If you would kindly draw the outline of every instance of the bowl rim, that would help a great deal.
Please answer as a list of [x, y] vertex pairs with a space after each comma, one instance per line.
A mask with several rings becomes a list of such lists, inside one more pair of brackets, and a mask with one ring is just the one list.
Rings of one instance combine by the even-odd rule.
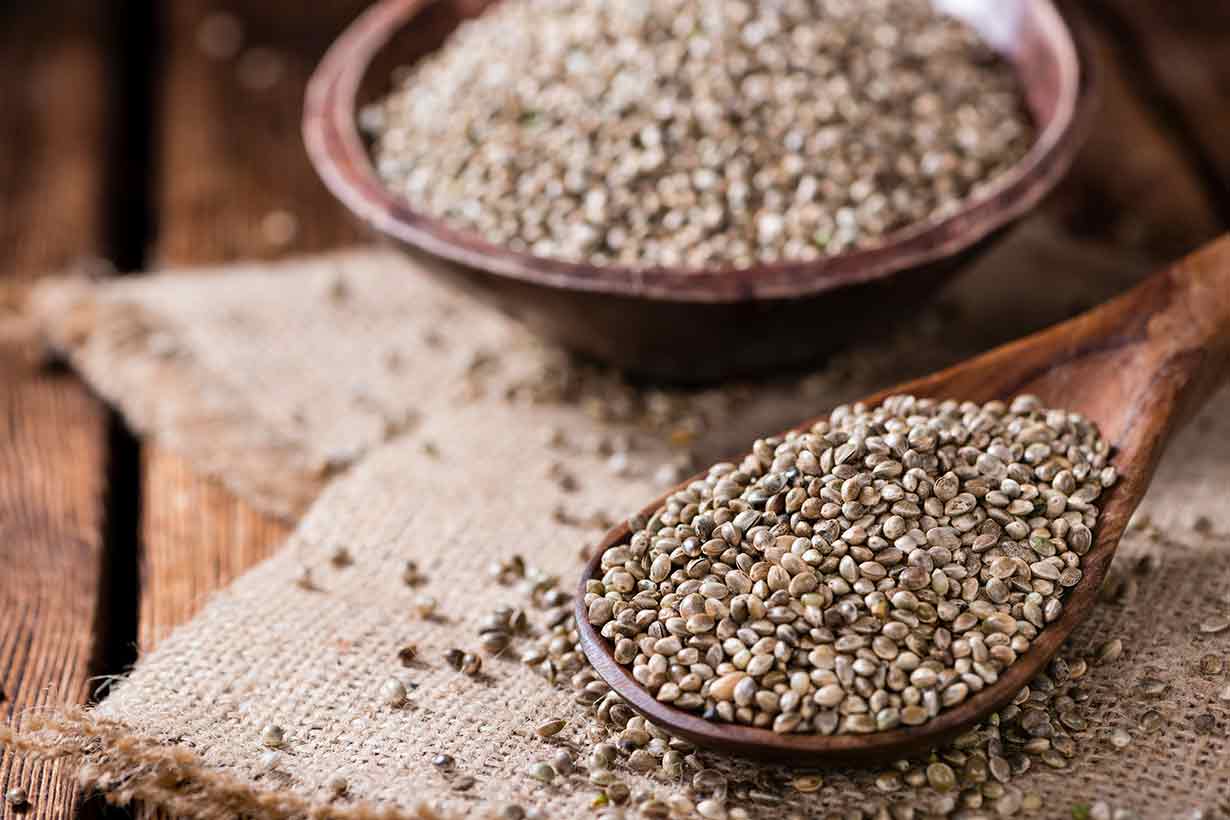
[[633, 268], [564, 261], [502, 247], [422, 213], [384, 186], [373, 166], [356, 121], [359, 86], [377, 53], [413, 18], [439, 0], [380, 0], [355, 19], [331, 45], [308, 81], [302, 124], [303, 136], [309, 159], [327, 188], [354, 214], [379, 232], [439, 259], [522, 282], [553, 288], [673, 302], [724, 303], [805, 297], [941, 262], [971, 248], [1023, 216], [1057, 185], [1072, 163], [1090, 127], [1094, 105], [1094, 78], [1087, 47], [1079, 30], [1052, 0], [1024, 0], [1045, 30], [1045, 40], [1059, 50], [1060, 88], [1055, 115], [1018, 162], [990, 182], [987, 192], [967, 200], [955, 213], [941, 220], [916, 223], [892, 233], [875, 246], [808, 261], [774, 263], [743, 268]]

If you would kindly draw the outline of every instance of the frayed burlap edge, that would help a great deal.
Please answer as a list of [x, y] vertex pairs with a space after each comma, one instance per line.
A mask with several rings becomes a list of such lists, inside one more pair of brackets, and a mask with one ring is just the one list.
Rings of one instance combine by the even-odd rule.
[[46, 714], [25, 716], [21, 730], [0, 724], [0, 747], [35, 758], [66, 761], [76, 769], [79, 788], [87, 794], [97, 794], [111, 804], [124, 806], [139, 802], [160, 807], [176, 816], [189, 816], [209, 820], [229, 820], [236, 817], [268, 820], [444, 820], [448, 817], [424, 801], [409, 812], [362, 802], [338, 805], [323, 797], [312, 800], [286, 789], [262, 789], [212, 769], [191, 750], [132, 732], [125, 724], [96, 717], [81, 707]]
[[[141, 435], [157, 434], [159, 442], [191, 463], [203, 474], [216, 480], [263, 511], [288, 521], [297, 520], [337, 470], [328, 465], [307, 464], [299, 445], [262, 424], [242, 391], [228, 390], [220, 378], [170, 344], [177, 334], [159, 327], [159, 320], [144, 308], [129, 302], [107, 303], [91, 298], [92, 283], [78, 277], [50, 280], [36, 288], [29, 302], [49, 348], [80, 372], [106, 372], [106, 379], [91, 379], [91, 385], [112, 406], [123, 406], [127, 422]], [[168, 395], [194, 395], [194, 401], [168, 402], [155, 398]]]

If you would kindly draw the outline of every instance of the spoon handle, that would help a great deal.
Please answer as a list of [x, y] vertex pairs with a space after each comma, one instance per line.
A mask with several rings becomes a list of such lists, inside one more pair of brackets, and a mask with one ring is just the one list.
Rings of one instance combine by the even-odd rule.
[[1230, 376], [1230, 235], [1220, 239], [1154, 277], [1139, 288], [1155, 287], [1158, 294], [1142, 293], [1142, 315], [1147, 316], [1143, 353], [1149, 357], [1143, 364], [1156, 374], [1158, 398], [1169, 402], [1170, 429], [1176, 429], [1186, 423]]

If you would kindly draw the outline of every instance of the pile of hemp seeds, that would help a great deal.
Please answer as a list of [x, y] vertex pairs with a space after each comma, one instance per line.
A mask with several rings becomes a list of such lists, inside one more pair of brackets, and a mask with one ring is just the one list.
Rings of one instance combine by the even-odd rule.
[[371, 135], [377, 171], [387, 186], [417, 209], [461, 231], [514, 250], [579, 263], [630, 268], [745, 268], [768, 263], [809, 261], [878, 244], [895, 231], [944, 219], [970, 199], [984, 195], [1028, 151], [1035, 134], [1016, 72], [965, 23], [937, 11], [930, 0], [790, 0], [778, 3], [728, 0], [507, 0], [457, 30], [439, 51], [395, 75], [395, 88], [384, 100], [361, 111], [359, 124]]
[[703, 478], [672, 494], [648, 521], [636, 521], [629, 543], [609, 547], [601, 557], [601, 577], [588, 580], [585, 601], [589, 620], [613, 646], [613, 655], [658, 700], [716, 721], [761, 727], [778, 733], [863, 734], [922, 724], [996, 681], [1062, 611], [1062, 595], [1082, 580], [1081, 559], [1092, 547], [1099, 495], [1117, 481], [1108, 444], [1088, 418], [1045, 406], [1033, 395], [980, 404], [901, 395], [873, 407], [843, 405], [805, 432], [758, 440], [741, 463], [718, 463]]

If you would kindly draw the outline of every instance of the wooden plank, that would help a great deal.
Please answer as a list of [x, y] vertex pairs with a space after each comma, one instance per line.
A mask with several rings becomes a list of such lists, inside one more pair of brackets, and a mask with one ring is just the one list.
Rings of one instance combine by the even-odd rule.
[[[48, 375], [31, 369], [12, 345], [0, 345], [0, 506], [0, 622], [0, 687], [8, 698], [0, 707], [0, 721], [19, 716], [26, 709], [85, 702], [99, 619], [107, 614], [99, 611], [106, 437], [104, 410], [71, 374]], [[22, 817], [69, 817], [75, 812], [76, 798], [75, 780], [59, 766], [0, 755], [0, 791], [20, 785], [30, 794], [31, 810]], [[0, 804], [0, 817], [10, 817], [11, 808]]]
[[[1125, 49], [1136, 52], [1140, 81], [1155, 98], [1156, 105], [1166, 114], [1215, 199], [1223, 223], [1230, 223], [1230, 142], [1225, 135], [1225, 123], [1230, 104], [1230, 3], [1204, 0], [1092, 0], [1092, 8], [1115, 29]], [[1123, 142], [1124, 153], [1133, 150], [1130, 142]]]
[[[280, 6], [251, 0], [218, 4], [208, 0], [183, 0], [168, 10], [160, 117], [158, 125], [160, 165], [155, 199], [160, 226], [155, 258], [162, 265], [200, 265], [318, 250], [358, 241], [363, 234], [325, 190], [308, 164], [299, 135], [300, 108], [307, 78], [330, 41], [367, 3], [350, 0], [314, 7], [311, 14], [286, 14]], [[195, 475], [184, 461], [155, 443], [144, 448], [142, 590], [139, 639], [143, 652], [196, 612], [206, 597], [269, 553], [288, 535], [288, 525], [264, 517], [214, 483]], [[233, 56], [227, 56], [236, 33], [242, 44]]]
[[[283, 5], [252, 0], [184, 0], [171, 5], [165, 25], [165, 59], [158, 130], [161, 160], [156, 203], [159, 214], [159, 240], [154, 252], [158, 263], [178, 265], [211, 263], [243, 258], [269, 258], [290, 252], [323, 249], [355, 241], [360, 235], [352, 222], [326, 192], [309, 165], [300, 137], [301, 104], [307, 77], [335, 35], [368, 4], [359, 0], [342, 0], [312, 7], [311, 13], [288, 13]], [[238, 25], [242, 45], [235, 57], [214, 58], [201, 44], [211, 30]]]
[[1135, 56], [1118, 46], [1104, 19], [1083, 6], [1077, 16], [1090, 51], [1099, 88], [1100, 104], [1088, 142], [1049, 208], [1073, 233], [1133, 247], [1160, 261], [1169, 260], [1190, 251], [1220, 233], [1221, 227], [1205, 185], [1177, 142], [1174, 133], [1134, 81], [1131, 64]]
[[[99, 637], [106, 631], [102, 597], [107, 411], [71, 375], [38, 369], [31, 344], [14, 318], [23, 290], [38, 276], [101, 253], [107, 228], [102, 206], [108, 183], [106, 171], [107, 58], [100, 13], [94, 0], [52, 0], [46, 3], [7, 3], [0, 6], [0, 101], [0, 378], [0, 612], [0, 721], [11, 720], [27, 710], [87, 700], [93, 659], [103, 653]], [[71, 817], [78, 811], [75, 781], [61, 765], [28, 761], [0, 752], [0, 792], [19, 785], [30, 794], [30, 809], [22, 818]], [[0, 804], [0, 818], [18, 816], [5, 804]]]
[[264, 558], [289, 535], [291, 525], [262, 514], [229, 493], [220, 484], [200, 477], [186, 461], [162, 448], [150, 445], [143, 450], [143, 470], [146, 494], [143, 533], [144, 554], [138, 640], [142, 650], [155, 646], [172, 628], [194, 616], [209, 595]]

